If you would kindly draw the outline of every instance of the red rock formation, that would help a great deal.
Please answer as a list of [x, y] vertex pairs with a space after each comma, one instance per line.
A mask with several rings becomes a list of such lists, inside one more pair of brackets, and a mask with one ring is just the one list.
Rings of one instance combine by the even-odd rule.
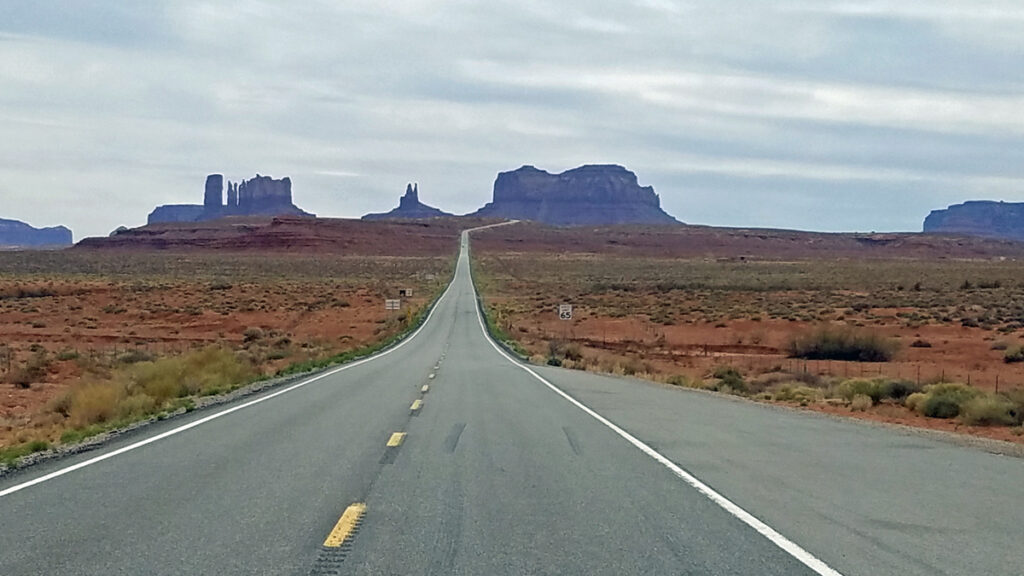
[[438, 209], [421, 203], [418, 196], [418, 184], [409, 183], [407, 187], [405, 195], [401, 197], [399, 207], [387, 213], [369, 214], [363, 216], [362, 220], [389, 220], [412, 219], [424, 219], [453, 216]]
[[1024, 203], [1012, 203], [989, 201], [971, 201], [961, 204], [951, 206], [944, 210], [933, 211], [926, 219], [924, 225], [924, 233], [934, 233], [953, 234], [1024, 240]]
[[222, 175], [214, 174], [207, 177], [203, 205], [167, 205], [158, 207], [149, 215], [148, 224], [167, 222], [192, 222], [213, 220], [229, 216], [282, 215], [313, 216], [294, 206], [292, 198], [291, 181], [288, 177], [278, 180], [257, 174], [255, 178], [239, 183], [228, 182], [227, 205], [224, 204], [224, 180]]
[[494, 217], [530, 220], [555, 225], [674, 224], [679, 223], [660, 208], [660, 200], [652, 188], [639, 186], [637, 176], [623, 167], [615, 165], [588, 165], [559, 174], [551, 174], [531, 166], [525, 166], [515, 171], [499, 173], [494, 185], [493, 201], [473, 215], [481, 217]]

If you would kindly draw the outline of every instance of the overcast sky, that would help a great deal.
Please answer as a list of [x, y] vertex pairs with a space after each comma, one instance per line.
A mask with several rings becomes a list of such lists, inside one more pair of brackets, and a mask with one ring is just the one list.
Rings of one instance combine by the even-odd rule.
[[0, 217], [73, 228], [76, 238], [106, 234], [119, 225], [138, 226], [158, 203], [201, 203], [205, 175], [216, 172], [235, 180], [260, 174], [292, 178], [296, 204], [324, 216], [356, 217], [393, 208], [408, 181], [418, 181], [422, 201], [454, 213], [471, 212], [488, 201], [496, 174], [528, 163], [556, 173], [588, 162], [624, 164], [661, 195], [664, 209], [687, 223], [844, 231], [918, 230], [928, 211], [968, 199], [1024, 200], [1024, 3], [1018, 0], [844, 1], [819, 0], [447, 1], [334, 0], [291, 2], [0, 0]]

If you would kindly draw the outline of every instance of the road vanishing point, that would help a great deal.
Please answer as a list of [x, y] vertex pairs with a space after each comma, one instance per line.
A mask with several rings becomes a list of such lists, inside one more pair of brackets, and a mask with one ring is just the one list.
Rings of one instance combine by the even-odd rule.
[[0, 575], [495, 575], [821, 575], [1024, 575], [1024, 461], [905, 432], [633, 380], [524, 364], [504, 352], [486, 334], [471, 279], [468, 233], [464, 233], [454, 280], [419, 331], [385, 353], [238, 401], [153, 424], [89, 452], [40, 464], [0, 479]]

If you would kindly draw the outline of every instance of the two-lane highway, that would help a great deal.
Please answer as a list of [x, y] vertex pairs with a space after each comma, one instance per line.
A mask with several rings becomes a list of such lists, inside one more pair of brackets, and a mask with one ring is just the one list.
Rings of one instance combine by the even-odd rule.
[[1018, 532], [1024, 523], [1023, 462], [864, 426], [612, 378], [519, 364], [506, 356], [485, 336], [469, 272], [466, 235], [453, 283], [417, 336], [380, 357], [223, 409], [163, 423], [97, 451], [42, 465], [0, 482], [0, 574], [468, 574], [796, 574], [1023, 574]]

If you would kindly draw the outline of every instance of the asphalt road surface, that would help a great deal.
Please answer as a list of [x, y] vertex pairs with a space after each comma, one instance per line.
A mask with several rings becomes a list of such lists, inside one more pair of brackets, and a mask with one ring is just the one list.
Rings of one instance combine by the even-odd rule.
[[196, 574], [563, 575], [1024, 575], [1024, 461], [879, 428], [633, 381], [543, 367], [525, 367], [509, 359], [484, 335], [464, 247], [454, 281], [422, 329], [400, 347], [373, 359], [253, 398], [159, 424], [93, 452], [37, 466], [0, 481], [0, 576], [72, 574], [106, 575]]

